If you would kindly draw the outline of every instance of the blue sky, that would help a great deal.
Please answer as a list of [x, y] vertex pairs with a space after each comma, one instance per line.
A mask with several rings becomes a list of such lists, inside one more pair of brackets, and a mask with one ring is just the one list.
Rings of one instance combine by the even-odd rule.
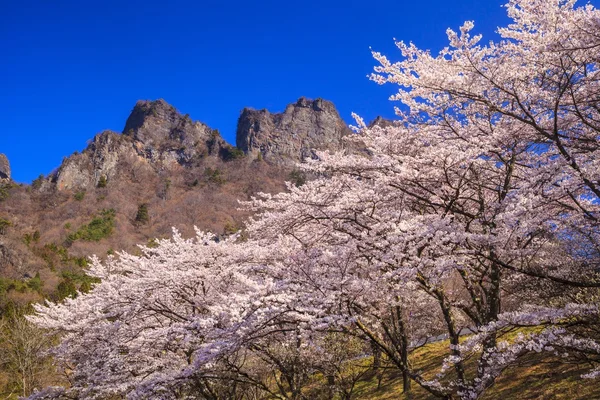
[[333, 100], [345, 121], [351, 122], [350, 113], [355, 111], [369, 121], [378, 115], [393, 117], [393, 103], [387, 99], [396, 89], [392, 86], [379, 86], [365, 78], [375, 64], [370, 54], [369, 46], [395, 59], [400, 57], [392, 38], [415, 42], [419, 46], [437, 51], [446, 45], [446, 27], [458, 28], [464, 20], [475, 20], [476, 31], [484, 34], [484, 40], [495, 38], [494, 28], [507, 22], [502, 0], [338, 1], [157, 1], [153, 0], [55, 1], [0, 1], [0, 152], [8, 155], [16, 182], [29, 182], [40, 174], [48, 174], [61, 163], [63, 157], [86, 148], [86, 141], [104, 129], [121, 131], [136, 100], [163, 98], [181, 111], [219, 130], [230, 143], [234, 143], [237, 118], [243, 107], [266, 108], [276, 113], [301, 96]]

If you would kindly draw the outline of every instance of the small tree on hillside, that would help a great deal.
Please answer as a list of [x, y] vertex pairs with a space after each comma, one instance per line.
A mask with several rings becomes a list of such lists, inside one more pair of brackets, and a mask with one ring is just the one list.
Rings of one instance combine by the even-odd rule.
[[16, 316], [0, 321], [0, 364], [9, 375], [12, 387], [23, 396], [29, 396], [35, 388], [40, 389], [45, 382], [45, 380], [52, 370], [47, 351], [51, 344], [51, 338], [43, 331], [20, 316]]
[[1, 217], [0, 218], [0, 235], [4, 235], [6, 232], [8, 228], [12, 226], [12, 222], [8, 220]]
[[101, 175], [98, 181], [97, 186], [99, 188], [105, 188], [107, 185], [107, 179], [105, 175]]
[[149, 218], [148, 205], [147, 203], [143, 203], [138, 206], [138, 207], [135, 219], [136, 224], [141, 225], [145, 224], [149, 222]]

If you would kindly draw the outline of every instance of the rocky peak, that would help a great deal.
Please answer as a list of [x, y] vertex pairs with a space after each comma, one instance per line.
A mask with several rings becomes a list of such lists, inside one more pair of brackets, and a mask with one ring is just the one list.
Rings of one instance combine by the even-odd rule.
[[175, 157], [182, 163], [188, 162], [197, 155], [218, 154], [226, 144], [217, 131], [198, 121], [192, 121], [188, 114], [182, 115], [174, 107], [160, 99], [155, 101], [138, 101], [134, 107], [126, 122], [123, 134], [132, 137], [136, 147], [141, 154], [156, 161], [158, 156], [166, 151], [178, 151], [179, 155]]
[[93, 138], [88, 146], [82, 153], [76, 152], [65, 159], [59, 168], [50, 178], [56, 185], [59, 190], [70, 189], [81, 189], [96, 186], [101, 176], [105, 178], [111, 179], [118, 174], [117, 167], [119, 160], [129, 153], [135, 154], [135, 150], [131, 146], [130, 141], [123, 140], [122, 134], [107, 130], [98, 134]]
[[371, 127], [378, 126], [382, 128], [388, 128], [386, 127], [394, 126], [395, 122], [395, 121], [388, 119], [386, 119], [378, 115], [375, 119], [368, 124], [368, 127], [373, 128]]
[[206, 140], [211, 136], [212, 129], [200, 122], [193, 122], [190, 118], [188, 114], [183, 115], [177, 111], [174, 107], [160, 99], [155, 101], [140, 100], [136, 104], [126, 122], [123, 134], [133, 137], [133, 139], [147, 146], [151, 146], [158, 147], [166, 141], [171, 140], [179, 141], [196, 140]]
[[256, 154], [260, 153], [265, 160], [274, 164], [290, 166], [308, 157], [314, 157], [314, 150], [338, 150], [344, 147], [342, 138], [351, 132], [339, 115], [333, 103], [322, 99], [311, 100], [303, 97], [287, 106], [283, 113], [272, 114], [265, 110], [244, 109], [239, 117], [237, 130], [236, 143], [237, 147], [247, 153]]
[[11, 173], [10, 164], [5, 154], [0, 153], [0, 180], [10, 180], [11, 178]]
[[110, 131], [105, 131], [95, 136], [86, 149], [67, 158], [52, 177], [59, 189], [68, 189], [92, 187], [97, 185], [101, 177], [111, 180], [120, 176], [123, 168], [131, 168], [133, 163], [142, 163], [144, 168], [154, 169], [156, 171], [174, 167], [195, 165], [206, 156], [225, 157], [230, 154], [232, 147], [223, 140], [217, 131], [200, 122], [192, 121], [188, 115], [183, 115], [170, 105], [161, 99], [154, 101], [138, 101], [127, 120], [122, 134]]

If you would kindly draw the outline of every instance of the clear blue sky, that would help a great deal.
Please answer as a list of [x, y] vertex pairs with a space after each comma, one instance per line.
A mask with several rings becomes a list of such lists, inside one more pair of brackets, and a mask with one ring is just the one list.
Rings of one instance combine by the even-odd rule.
[[275, 1], [176, 1], [137, 0], [17, 1], [1, 0], [0, 6], [0, 152], [8, 155], [16, 182], [29, 182], [41, 173], [48, 174], [61, 163], [63, 157], [86, 148], [86, 141], [104, 129], [121, 131], [136, 100], [163, 98], [181, 111], [221, 131], [226, 140], [234, 144], [237, 117], [244, 106], [280, 111], [301, 96], [325, 98], [334, 102], [347, 123], [353, 110], [369, 121], [378, 115], [393, 117], [393, 104], [387, 98], [396, 88], [379, 86], [365, 78], [375, 64], [370, 54], [369, 45], [396, 60], [399, 55], [392, 38], [414, 42], [421, 47], [431, 48], [436, 52], [446, 44], [445, 29], [449, 27], [458, 28], [464, 20], [475, 20], [477, 31], [484, 34], [484, 41], [493, 38], [495, 28], [507, 21], [501, 0], [485, 0]]

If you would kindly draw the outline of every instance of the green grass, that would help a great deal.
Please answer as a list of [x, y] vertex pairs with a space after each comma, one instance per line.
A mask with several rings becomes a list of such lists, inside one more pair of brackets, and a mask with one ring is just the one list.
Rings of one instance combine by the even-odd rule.
[[75, 232], [68, 235], [67, 240], [67, 244], [70, 244], [77, 240], [90, 241], [99, 241], [111, 235], [115, 225], [115, 216], [116, 214], [114, 209], [105, 209], [100, 212], [100, 214], [93, 218], [89, 223], [82, 226]]
[[[533, 354], [521, 360], [521, 365], [506, 370], [493, 387], [488, 390], [482, 398], [487, 400], [506, 399], [555, 399], [576, 400], [600, 399], [600, 384], [595, 380], [584, 379], [580, 376], [588, 371], [590, 366], [579, 364], [570, 364], [560, 363], [550, 357], [537, 354]], [[400, 374], [392, 369], [388, 369], [384, 374], [378, 389], [378, 378], [371, 373], [368, 379], [361, 381], [356, 385], [353, 398], [363, 400], [401, 400], [410, 399], [415, 400], [436, 399], [412, 381], [412, 397], [405, 396], [402, 392], [402, 379]], [[415, 369], [423, 371], [425, 377], [432, 378], [438, 371], [442, 361], [448, 353], [448, 342], [440, 342], [427, 345], [415, 351], [412, 355], [412, 362]], [[473, 373], [475, 365], [471, 363], [466, 366], [468, 372]]]

